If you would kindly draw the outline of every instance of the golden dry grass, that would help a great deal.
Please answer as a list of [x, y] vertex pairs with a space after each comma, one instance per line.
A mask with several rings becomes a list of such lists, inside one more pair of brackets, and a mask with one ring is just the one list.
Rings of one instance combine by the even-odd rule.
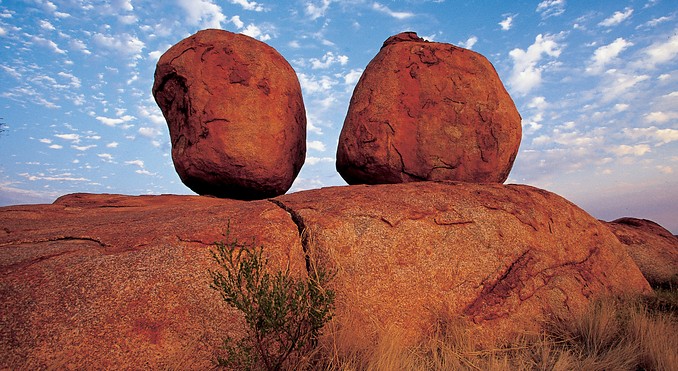
[[405, 347], [396, 332], [391, 332], [376, 340], [370, 346], [358, 348], [350, 343], [351, 335], [344, 333], [338, 336], [330, 323], [326, 329], [328, 340], [324, 348], [319, 348], [301, 365], [294, 367], [318, 370], [347, 371], [362, 370], [535, 370], [678, 370], [678, 290], [673, 288], [659, 290], [655, 298], [608, 298], [595, 301], [584, 315], [573, 321], [555, 320], [545, 326], [543, 334], [518, 340], [513, 344], [482, 351], [477, 350], [476, 344], [462, 323], [441, 323], [431, 335], [414, 347]]

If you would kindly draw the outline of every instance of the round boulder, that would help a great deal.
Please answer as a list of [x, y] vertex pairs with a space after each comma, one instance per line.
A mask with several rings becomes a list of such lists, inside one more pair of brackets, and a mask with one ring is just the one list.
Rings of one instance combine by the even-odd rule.
[[156, 67], [153, 94], [169, 126], [172, 148], [172, 158], [177, 172], [183, 183], [198, 194], [237, 199], [261, 199], [284, 194], [291, 186], [305, 160], [306, 146], [306, 118], [300, 85], [295, 72], [286, 60], [273, 48], [250, 37], [221, 30], [210, 29], [201, 31], [179, 42], [162, 55]]
[[371, 184], [437, 180], [451, 180], [482, 183], [487, 182], [503, 183], [507, 178], [517, 154], [521, 138], [521, 117], [491, 63], [478, 53], [449, 44], [425, 41], [413, 32], [406, 32], [391, 37], [385, 41], [380, 51], [366, 68], [355, 88], [340, 136], [337, 153], [337, 170], [349, 184]]

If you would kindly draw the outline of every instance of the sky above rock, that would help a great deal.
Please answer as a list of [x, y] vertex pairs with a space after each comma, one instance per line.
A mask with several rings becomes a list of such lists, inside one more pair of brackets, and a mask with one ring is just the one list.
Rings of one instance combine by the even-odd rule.
[[408, 1], [322, 0], [262, 1], [236, 0], [109, 0], [0, 0], [0, 114], [5, 130], [0, 136], [0, 205], [50, 202], [62, 194], [77, 192], [139, 194], [192, 194], [180, 181], [172, 165], [168, 129], [151, 93], [155, 65], [161, 54], [178, 41], [204, 28], [219, 28], [252, 36], [276, 48], [296, 70], [302, 87], [308, 120], [306, 164], [289, 192], [345, 184], [334, 168], [337, 141], [353, 89], [363, 70], [389, 36], [405, 31], [414, 31], [427, 40], [454, 44], [482, 53], [493, 63], [523, 118], [523, 140], [508, 183], [528, 184], [558, 193], [599, 218], [608, 220], [629, 216], [652, 219], [678, 234], [678, 3], [672, 0], [602, 1], [492, 1], [412, 0]]

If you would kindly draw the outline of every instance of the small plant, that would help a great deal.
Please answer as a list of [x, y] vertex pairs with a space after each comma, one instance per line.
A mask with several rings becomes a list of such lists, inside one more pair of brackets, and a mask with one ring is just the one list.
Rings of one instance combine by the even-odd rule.
[[315, 347], [321, 328], [332, 318], [334, 306], [334, 291], [323, 288], [331, 277], [327, 271], [310, 261], [308, 279], [291, 278], [289, 268], [271, 274], [267, 269], [268, 261], [263, 255], [263, 246], [257, 247], [252, 243], [242, 243], [234, 239], [230, 240], [230, 227], [226, 233], [226, 242], [215, 242], [216, 250], [211, 253], [222, 270], [209, 272], [212, 279], [211, 288], [219, 291], [224, 301], [244, 314], [244, 318], [248, 328], [246, 336], [241, 339], [225, 338], [224, 343], [226, 357], [217, 357], [218, 365], [236, 369], [249, 370], [253, 369], [280, 370], [284, 368], [291, 368]]

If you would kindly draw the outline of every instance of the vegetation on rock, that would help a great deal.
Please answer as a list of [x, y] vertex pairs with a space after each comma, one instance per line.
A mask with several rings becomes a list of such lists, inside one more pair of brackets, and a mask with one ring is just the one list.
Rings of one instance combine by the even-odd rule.
[[552, 370], [676, 370], [678, 365], [678, 287], [655, 287], [656, 295], [644, 297], [609, 297], [593, 301], [587, 311], [576, 319], [567, 321], [555, 318], [544, 325], [544, 332], [538, 335], [525, 336], [513, 343], [491, 349], [478, 350], [477, 340], [460, 319], [451, 319], [439, 321], [430, 335], [416, 346], [403, 346], [402, 339], [396, 332], [376, 339], [370, 349], [362, 349], [346, 354], [339, 354], [335, 350], [344, 346], [335, 342], [350, 341], [350, 335], [344, 334], [338, 337], [328, 333], [327, 346], [321, 350], [323, 363], [321, 368], [317, 363], [308, 369], [343, 370]]
[[263, 246], [257, 247], [252, 243], [242, 243], [234, 239], [229, 240], [229, 230], [226, 234], [227, 242], [215, 242], [216, 250], [211, 253], [222, 270], [210, 271], [212, 282], [211, 287], [220, 292], [223, 299], [243, 314], [247, 325], [246, 336], [240, 339], [228, 337], [224, 340], [226, 356], [217, 358], [218, 365], [240, 370], [276, 370], [294, 368], [303, 359], [308, 356], [316, 345], [321, 329], [333, 316], [334, 292], [324, 287], [332, 276], [310, 258], [308, 279], [304, 279], [292, 277], [289, 269], [270, 273], [267, 268], [269, 262], [263, 253]]

